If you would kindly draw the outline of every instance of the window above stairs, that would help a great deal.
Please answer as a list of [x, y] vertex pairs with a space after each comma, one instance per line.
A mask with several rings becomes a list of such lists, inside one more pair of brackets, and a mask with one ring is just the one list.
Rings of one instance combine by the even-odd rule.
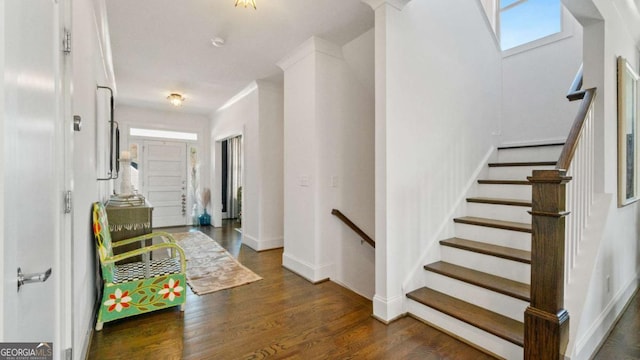
[[570, 16], [559, 0], [480, 0], [503, 53], [506, 56], [559, 40], [571, 35]]

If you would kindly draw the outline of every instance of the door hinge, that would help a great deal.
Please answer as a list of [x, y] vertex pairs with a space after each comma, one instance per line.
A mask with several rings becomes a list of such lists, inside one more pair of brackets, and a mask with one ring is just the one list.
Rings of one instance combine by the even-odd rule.
[[72, 191], [66, 191], [64, 197], [64, 213], [67, 214], [71, 213], [72, 209]]
[[63, 42], [63, 52], [66, 54], [70, 54], [71, 52], [71, 33], [68, 29], [64, 29]]
[[73, 360], [72, 352], [72, 348], [67, 348], [64, 353], [65, 355], [65, 360]]

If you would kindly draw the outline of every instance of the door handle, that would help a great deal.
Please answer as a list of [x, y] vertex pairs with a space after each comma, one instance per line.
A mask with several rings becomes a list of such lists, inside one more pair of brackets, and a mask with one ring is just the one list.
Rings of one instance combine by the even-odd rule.
[[38, 273], [24, 274], [20, 267], [17, 270], [18, 279], [17, 277], [18, 287], [18, 292], [20, 289], [20, 287], [26, 284], [44, 282], [50, 277], [52, 270], [51, 268], [42, 273]]

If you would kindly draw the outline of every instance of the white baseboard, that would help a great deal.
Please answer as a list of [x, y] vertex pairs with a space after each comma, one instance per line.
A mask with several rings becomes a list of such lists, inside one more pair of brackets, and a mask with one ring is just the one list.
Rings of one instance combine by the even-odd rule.
[[369, 300], [372, 300], [372, 295], [370, 294], [365, 294], [361, 291], [357, 289], [353, 286], [335, 279], [331, 279], [331, 281], [365, 298]]
[[498, 147], [526, 146], [546, 145], [549, 144], [564, 143], [567, 138], [559, 137], [557, 138], [552, 138], [540, 139], [524, 141], [510, 141], [504, 142]]
[[593, 353], [597, 350], [608, 335], [612, 327], [614, 326], [620, 315], [638, 287], [640, 274], [636, 273], [636, 276], [616, 294], [595, 321], [582, 338], [577, 340], [575, 356], [571, 357], [572, 360], [585, 359], [589, 359]]
[[243, 233], [243, 244], [248, 246], [256, 251], [262, 251], [285, 247], [284, 246], [284, 238], [282, 237], [275, 238], [269, 239], [258, 239], [250, 235]]
[[333, 269], [333, 264], [328, 264], [317, 266], [314, 265], [297, 258], [290, 254], [285, 252], [283, 255], [283, 267], [284, 267], [313, 283], [317, 283], [328, 280], [331, 276], [331, 272]]
[[373, 299], [373, 316], [384, 323], [389, 323], [401, 317], [405, 316], [406, 312], [404, 309], [404, 302], [406, 297], [402, 294], [389, 298], [385, 298], [376, 294]]

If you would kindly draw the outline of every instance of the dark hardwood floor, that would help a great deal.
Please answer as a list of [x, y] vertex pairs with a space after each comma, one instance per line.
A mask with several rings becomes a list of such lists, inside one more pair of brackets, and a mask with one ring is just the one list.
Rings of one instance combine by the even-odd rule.
[[[251, 284], [202, 296], [194, 295], [189, 289], [185, 313], [181, 313], [177, 307], [104, 324], [104, 330], [94, 333], [88, 355], [89, 359], [343, 359], [493, 359], [487, 355], [433, 328], [410, 317], [405, 317], [387, 326], [372, 318], [372, 302], [330, 281], [314, 285], [281, 266], [282, 250], [275, 250], [258, 253], [242, 245], [240, 235], [234, 228], [237, 224], [229, 222], [222, 228], [196, 227], [216, 240], [242, 263], [265, 279]], [[638, 345], [640, 299], [636, 293], [635, 299], [595, 359], [640, 359], [640, 349]], [[190, 231], [189, 227], [163, 229], [170, 232]]]
[[612, 359], [621, 360], [625, 360], [640, 359], [640, 291], [636, 291], [636, 293], [623, 314], [593, 359], [596, 360], [608, 360]]

